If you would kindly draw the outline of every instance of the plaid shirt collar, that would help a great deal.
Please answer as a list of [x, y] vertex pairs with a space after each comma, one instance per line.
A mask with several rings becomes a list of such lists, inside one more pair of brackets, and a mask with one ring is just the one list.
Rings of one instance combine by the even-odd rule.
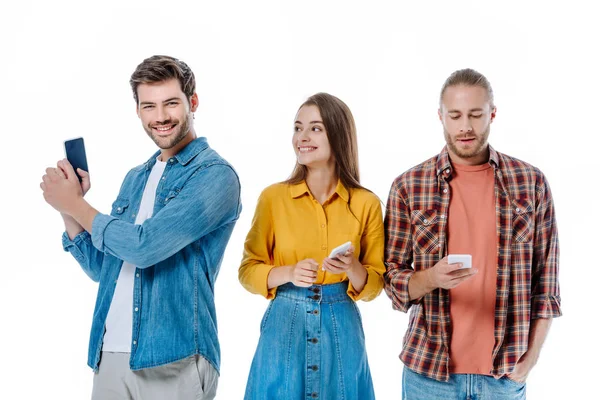
[[[437, 157], [436, 166], [436, 173], [438, 176], [442, 175], [448, 180], [452, 175], [453, 170], [447, 146], [445, 146]], [[488, 144], [488, 148], [490, 154], [488, 162], [490, 165], [496, 169], [500, 166], [498, 153], [494, 150], [492, 146]]]

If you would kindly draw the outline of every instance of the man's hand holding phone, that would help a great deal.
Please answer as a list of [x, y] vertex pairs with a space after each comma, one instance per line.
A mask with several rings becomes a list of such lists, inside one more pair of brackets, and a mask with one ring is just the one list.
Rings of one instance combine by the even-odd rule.
[[450, 289], [454, 288], [478, 272], [478, 270], [474, 268], [468, 268], [462, 263], [449, 263], [447, 255], [435, 265], [424, 271], [428, 274], [427, 278], [429, 285], [429, 291], [439, 288]]

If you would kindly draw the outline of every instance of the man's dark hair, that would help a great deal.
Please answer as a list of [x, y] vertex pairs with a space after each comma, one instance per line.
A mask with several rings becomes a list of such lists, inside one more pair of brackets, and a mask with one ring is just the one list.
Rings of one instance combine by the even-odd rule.
[[131, 77], [130, 83], [136, 103], [139, 103], [137, 89], [140, 84], [161, 82], [172, 79], [177, 79], [183, 92], [189, 101], [195, 91], [195, 78], [193, 72], [186, 63], [170, 56], [155, 55], [146, 59], [138, 65]]

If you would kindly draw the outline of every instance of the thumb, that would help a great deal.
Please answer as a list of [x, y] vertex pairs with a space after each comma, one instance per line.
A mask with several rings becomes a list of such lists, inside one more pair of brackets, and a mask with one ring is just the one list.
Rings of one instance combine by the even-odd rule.
[[69, 180], [77, 179], [75, 172], [72, 166], [69, 161], [66, 158], [62, 160], [62, 166], [64, 171], [66, 172], [67, 178]]
[[81, 169], [82, 168], [77, 168], [77, 174], [85, 181], [89, 181], [90, 177], [88, 172]]

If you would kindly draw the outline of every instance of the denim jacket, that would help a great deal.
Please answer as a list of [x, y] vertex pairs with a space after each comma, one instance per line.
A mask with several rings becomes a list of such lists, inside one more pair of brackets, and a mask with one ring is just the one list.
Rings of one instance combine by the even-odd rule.
[[91, 234], [84, 231], [71, 240], [63, 233], [63, 248], [72, 254], [89, 277], [99, 284], [89, 343], [88, 365], [96, 371], [99, 365], [106, 319], [123, 260], [136, 265], [133, 299], [133, 317], [130, 368], [136, 370], [158, 366], [176, 361], [195, 354], [203, 355], [219, 372], [220, 357], [214, 296], [214, 287], [227, 243], [241, 211], [239, 179], [233, 168], [210, 147], [205, 138], [197, 138], [169, 160], [157, 188], [153, 216], [140, 225], [134, 224], [146, 183], [159, 153], [154, 154], [146, 163], [132, 169], [125, 178], [110, 215], [98, 214], [93, 221]]

